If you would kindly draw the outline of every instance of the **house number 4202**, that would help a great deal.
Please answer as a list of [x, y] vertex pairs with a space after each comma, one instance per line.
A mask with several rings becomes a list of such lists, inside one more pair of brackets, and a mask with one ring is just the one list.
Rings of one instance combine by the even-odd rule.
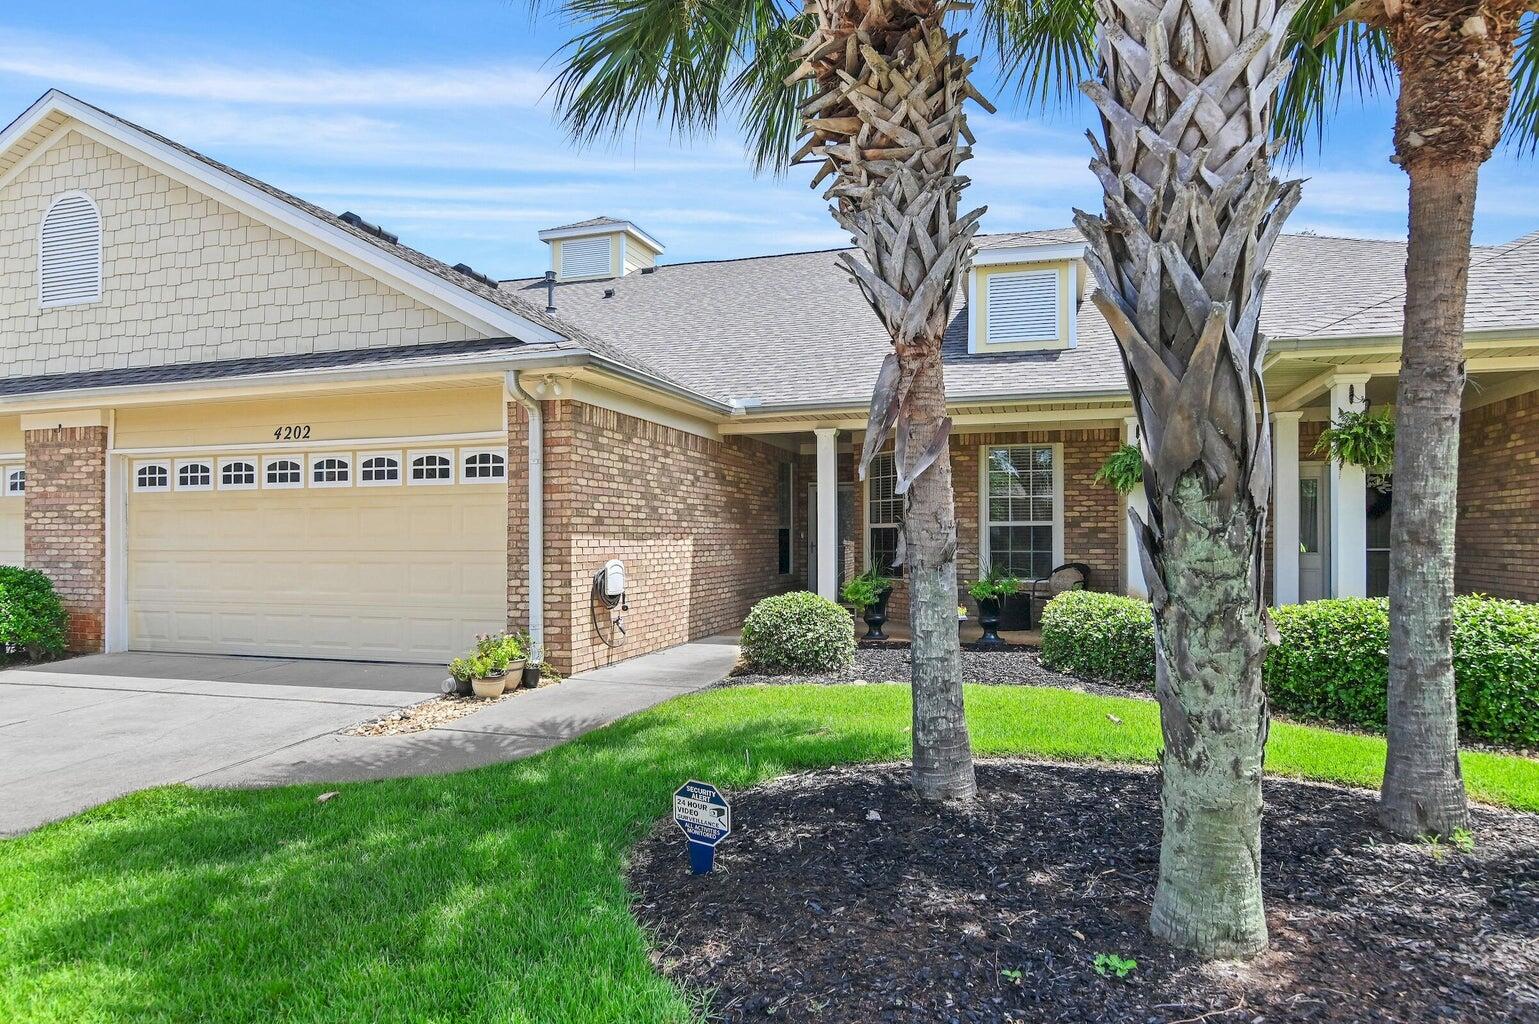
[[273, 437], [276, 441], [291, 441], [308, 440], [311, 435], [311, 427], [307, 425], [291, 425], [275, 428]]

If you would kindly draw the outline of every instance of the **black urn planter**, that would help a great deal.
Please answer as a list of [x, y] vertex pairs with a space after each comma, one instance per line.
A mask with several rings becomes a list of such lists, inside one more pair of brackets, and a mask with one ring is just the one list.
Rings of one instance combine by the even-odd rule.
[[978, 642], [978, 646], [985, 649], [1003, 647], [1005, 642], [997, 635], [1000, 624], [1000, 600], [996, 598], [977, 599], [979, 622], [983, 632]]
[[868, 632], [860, 639], [877, 641], [889, 639], [882, 631], [882, 627], [888, 619], [887, 612], [887, 604], [892, 592], [890, 587], [879, 592], [876, 602], [865, 607], [862, 612], [862, 618], [868, 627]]
[[528, 662], [525, 667], [522, 674], [521, 685], [525, 688], [537, 688], [541, 685], [542, 677], [542, 670], [539, 663]]

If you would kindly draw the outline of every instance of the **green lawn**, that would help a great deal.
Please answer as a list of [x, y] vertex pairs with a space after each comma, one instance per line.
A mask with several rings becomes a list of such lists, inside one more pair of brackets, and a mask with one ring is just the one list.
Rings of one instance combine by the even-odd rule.
[[[0, 846], [0, 1019], [7, 1022], [186, 1021], [251, 1022], [352, 1021], [664, 1022], [690, 1019], [685, 999], [650, 969], [645, 943], [629, 916], [620, 866], [626, 850], [667, 808], [670, 791], [691, 775], [739, 789], [787, 771], [848, 761], [904, 759], [909, 712], [906, 686], [730, 688], [679, 699], [530, 760], [447, 777], [240, 792], [206, 792], [176, 787], [138, 794]], [[1000, 686], [967, 690], [977, 752], [1151, 762], [1159, 744], [1154, 704], [1047, 689]], [[1279, 723], [1273, 730], [1267, 767], [1278, 773], [1373, 786], [1383, 761], [1383, 740]], [[1480, 799], [1539, 811], [1539, 761], [1471, 752], [1463, 757], [1469, 789]], [[328, 787], [342, 794], [322, 805], [313, 798]]]

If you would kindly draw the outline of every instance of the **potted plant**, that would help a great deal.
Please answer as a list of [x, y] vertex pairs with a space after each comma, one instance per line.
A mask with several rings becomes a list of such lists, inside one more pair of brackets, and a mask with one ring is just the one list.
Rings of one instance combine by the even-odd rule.
[[472, 674], [472, 690], [476, 696], [486, 698], [499, 696], [504, 692], [506, 679], [505, 669], [496, 668], [494, 660], [489, 656], [477, 655], [470, 659]]
[[971, 584], [968, 589], [978, 606], [980, 624], [984, 632], [979, 641], [979, 647], [992, 648], [1003, 646], [1004, 641], [998, 636], [1001, 600], [1016, 594], [1020, 588], [1020, 582], [1017, 578], [1000, 573], [990, 566], [981, 578]]
[[1395, 422], [1390, 416], [1372, 414], [1367, 407], [1360, 411], [1340, 410], [1334, 424], [1323, 431], [1313, 451], [1317, 454], [1326, 453], [1340, 465], [1358, 465], [1366, 471], [1372, 485], [1383, 492], [1391, 489], [1390, 476], [1394, 462]]
[[891, 594], [893, 581], [873, 567], [848, 581], [841, 590], [841, 597], [847, 603], [854, 606], [868, 627], [868, 631], [862, 639], [867, 640], [887, 640], [881, 628], [887, 620], [887, 604]]
[[472, 684], [474, 677], [474, 667], [470, 658], [458, 657], [449, 662], [448, 670], [451, 676], [445, 682], [443, 689], [445, 693], [460, 696], [470, 696], [473, 691]]

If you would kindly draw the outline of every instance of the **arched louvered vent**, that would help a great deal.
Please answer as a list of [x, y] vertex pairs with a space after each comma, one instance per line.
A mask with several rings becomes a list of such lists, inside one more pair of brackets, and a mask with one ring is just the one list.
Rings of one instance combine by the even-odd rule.
[[81, 193], [69, 193], [57, 198], [44, 216], [40, 231], [39, 276], [39, 298], [41, 306], [46, 307], [93, 302], [102, 298], [102, 226], [98, 210], [89, 197]]

